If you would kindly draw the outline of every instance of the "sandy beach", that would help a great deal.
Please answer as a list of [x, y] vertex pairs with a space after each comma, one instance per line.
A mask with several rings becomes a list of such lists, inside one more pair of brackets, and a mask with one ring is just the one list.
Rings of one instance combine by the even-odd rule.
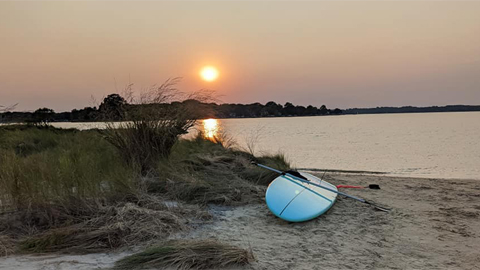
[[[241, 247], [251, 249], [256, 259], [247, 269], [480, 269], [480, 181], [468, 180], [427, 179], [392, 177], [376, 175], [332, 174], [325, 177], [330, 183], [358, 185], [379, 184], [382, 190], [356, 189], [344, 189], [347, 193], [359, 196], [393, 208], [393, 212], [387, 213], [377, 211], [367, 205], [348, 199], [339, 197], [336, 203], [330, 211], [318, 218], [305, 223], [289, 223], [277, 218], [270, 213], [265, 204], [253, 204], [237, 207], [210, 207], [214, 217], [210, 222], [193, 230], [174, 235], [173, 238], [214, 238]], [[93, 254], [82, 256], [51, 255], [45, 256], [15, 256], [0, 258], [0, 269], [40, 270], [81, 269], [106, 269], [113, 266], [114, 261], [130, 253], [124, 251], [120, 253], [102, 254]]]

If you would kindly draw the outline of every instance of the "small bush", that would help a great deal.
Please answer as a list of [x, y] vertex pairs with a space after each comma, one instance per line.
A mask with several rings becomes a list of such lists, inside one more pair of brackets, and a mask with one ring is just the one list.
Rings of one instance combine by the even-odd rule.
[[129, 269], [144, 269], [159, 268], [163, 269], [167, 268], [182, 269], [213, 269], [232, 266], [239, 266], [248, 264], [253, 260], [253, 256], [251, 252], [237, 247], [225, 244], [212, 240], [173, 240], [165, 243], [148, 249], [144, 251], [124, 258], [116, 262], [114, 269], [120, 270]]
[[122, 158], [131, 166], [139, 170], [144, 175], [154, 171], [157, 165], [160, 160], [169, 156], [173, 147], [181, 135], [186, 134], [190, 128], [194, 126], [199, 114], [197, 105], [198, 101], [206, 101], [210, 98], [207, 92], [198, 92], [186, 96], [174, 87], [179, 82], [179, 78], [168, 80], [163, 84], [158, 87], [153, 87], [143, 93], [137, 98], [134, 97], [132, 85], [129, 85], [126, 90], [128, 109], [124, 118], [127, 122], [109, 124], [104, 132], [106, 139], [114, 145], [118, 150]]
[[130, 122], [123, 123], [118, 127], [109, 127], [105, 133], [108, 141], [117, 148], [120, 155], [127, 164], [141, 171], [142, 174], [147, 174], [153, 170], [161, 159], [169, 156], [172, 148], [178, 140], [181, 135], [186, 133], [193, 124], [190, 120], [134, 120]]

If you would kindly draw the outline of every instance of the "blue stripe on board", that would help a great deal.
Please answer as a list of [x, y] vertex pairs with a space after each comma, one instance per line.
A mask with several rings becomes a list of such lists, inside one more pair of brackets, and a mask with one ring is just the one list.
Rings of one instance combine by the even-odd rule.
[[296, 196], [295, 195], [293, 199], [292, 197], [292, 201], [291, 199], [289, 203], [288, 201], [288, 203], [280, 213], [279, 215], [282, 215], [285, 210], [293, 201], [293, 200], [306, 190], [306, 188], [304, 188], [303, 190], [302, 188], [302, 192], [301, 190]]

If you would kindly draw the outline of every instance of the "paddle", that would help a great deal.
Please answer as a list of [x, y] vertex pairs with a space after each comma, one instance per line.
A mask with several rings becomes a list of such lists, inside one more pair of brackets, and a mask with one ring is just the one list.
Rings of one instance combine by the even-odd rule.
[[[391, 208], [388, 208], [377, 205], [373, 202], [344, 193], [337, 190], [332, 189], [312, 182], [301, 178], [294, 175], [288, 172], [283, 172], [267, 166], [265, 165], [254, 162], [252, 162], [252, 164], [277, 173], [282, 175], [286, 175], [290, 177], [303, 183], [307, 183], [315, 186], [329, 191], [358, 201], [372, 206], [377, 209], [386, 212], [388, 212], [392, 210]], [[289, 180], [295, 183], [295, 181], [293, 181], [287, 178]]]

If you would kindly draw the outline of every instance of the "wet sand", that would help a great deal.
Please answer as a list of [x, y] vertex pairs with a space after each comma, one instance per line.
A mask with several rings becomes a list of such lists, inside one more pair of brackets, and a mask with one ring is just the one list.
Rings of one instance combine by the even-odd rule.
[[[214, 218], [211, 222], [191, 231], [175, 235], [174, 238], [215, 238], [228, 243], [253, 250], [256, 261], [245, 269], [480, 269], [480, 181], [468, 180], [426, 179], [391, 177], [376, 175], [332, 174], [325, 178], [333, 184], [366, 185], [379, 184], [382, 190], [356, 189], [344, 189], [347, 193], [371, 200], [383, 205], [392, 207], [393, 211], [389, 213], [378, 211], [367, 205], [348, 199], [339, 197], [332, 209], [317, 219], [302, 223], [288, 223], [272, 215], [265, 204], [254, 204], [238, 207], [211, 207]], [[114, 261], [128, 253], [94, 254], [83, 256], [13, 256], [0, 259], [0, 269], [33, 269], [37, 270], [64, 269], [105, 269], [113, 265]]]

